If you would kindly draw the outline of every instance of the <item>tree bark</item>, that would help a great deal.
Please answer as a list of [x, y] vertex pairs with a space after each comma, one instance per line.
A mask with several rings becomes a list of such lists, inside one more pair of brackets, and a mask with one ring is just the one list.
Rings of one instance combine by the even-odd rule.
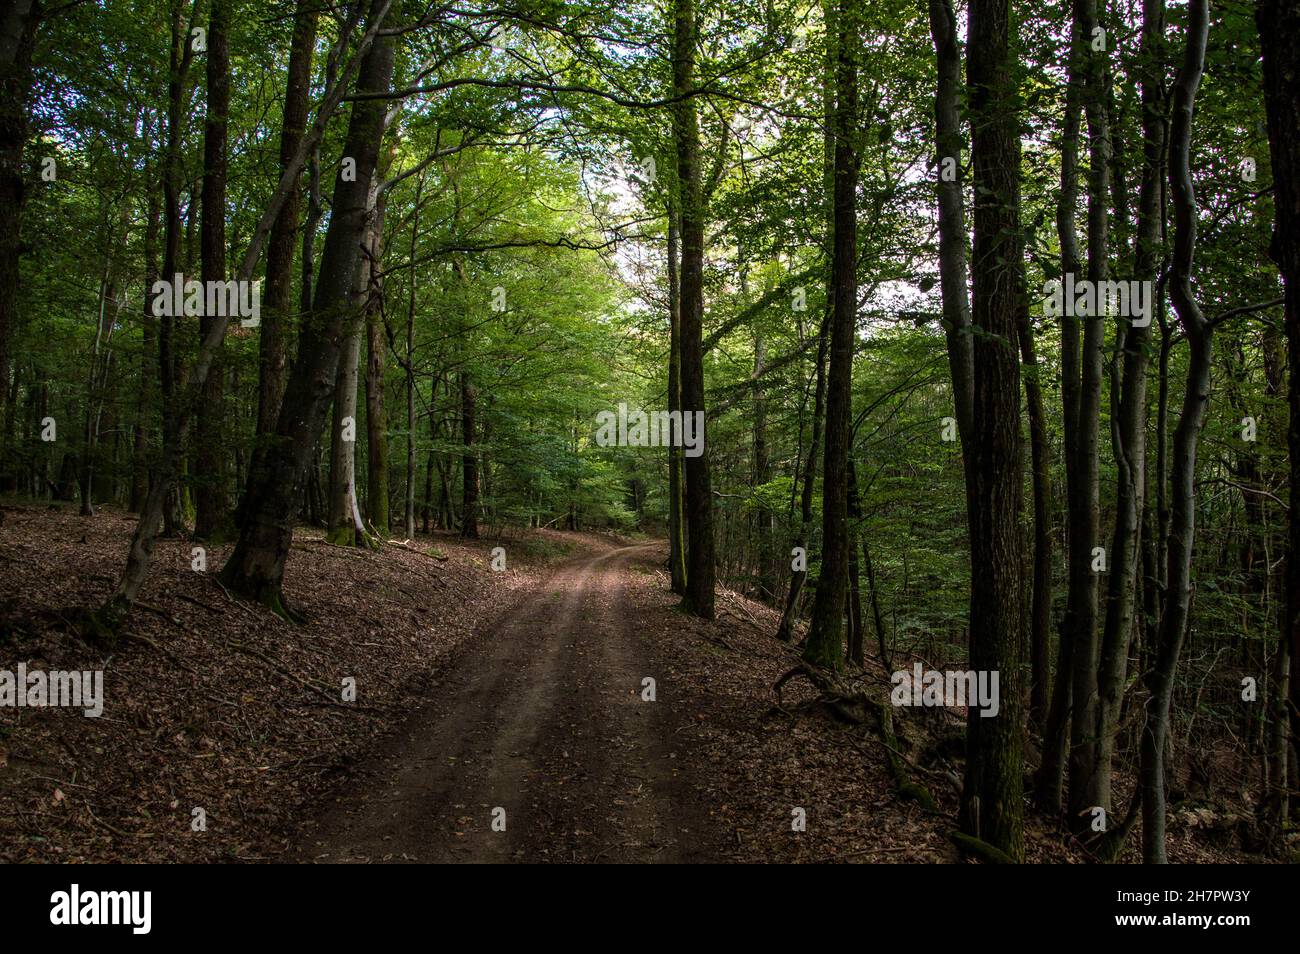
[[704, 200], [701, 183], [698, 121], [695, 98], [688, 95], [694, 88], [695, 46], [698, 38], [695, 0], [674, 0], [674, 92], [679, 99], [673, 105], [673, 129], [677, 155], [678, 183], [681, 206], [681, 273], [680, 277], [681, 389], [683, 415], [698, 414], [702, 425], [699, 430], [700, 454], [685, 457], [685, 496], [688, 536], [686, 593], [682, 604], [690, 614], [709, 619], [714, 618], [715, 558], [709, 452], [706, 430], [702, 337], [704, 238]]
[[385, 338], [381, 305], [383, 279], [380, 270], [383, 248], [383, 228], [385, 217], [385, 195], [380, 195], [377, 202], [370, 261], [368, 269], [370, 289], [365, 312], [367, 335], [366, 396], [367, 416], [367, 513], [372, 531], [382, 535], [389, 531], [389, 475], [387, 433], [388, 423], [385, 399]]
[[[1284, 287], [1284, 321], [1289, 365], [1288, 408], [1289, 493], [1286, 554], [1283, 573], [1285, 597], [1279, 647], [1279, 671], [1284, 674], [1288, 657], [1292, 670], [1300, 656], [1300, 116], [1295, 105], [1300, 99], [1300, 4], [1295, 0], [1259, 0], [1256, 16], [1263, 57], [1264, 93], [1274, 186], [1275, 227], [1270, 254], [1281, 270]], [[1278, 725], [1274, 744], [1276, 768], [1272, 788], [1287, 791], [1286, 737], [1300, 738], [1300, 680], [1292, 673], [1289, 678], [1291, 726]], [[1286, 795], [1276, 795], [1270, 808], [1270, 824], [1278, 838], [1288, 810]], [[1285, 718], [1286, 705], [1279, 706], [1278, 722]], [[1286, 680], [1278, 678], [1279, 685], [1287, 685]]]
[[[134, 437], [132, 484], [129, 507], [132, 512], [139, 513], [144, 505], [149, 487], [150, 458], [156, 442], [153, 414], [155, 403], [154, 355], [157, 347], [157, 318], [153, 315], [151, 298], [146, 294], [141, 316], [142, 328], [142, 340], [139, 373], [140, 383], [137, 402], [137, 420]], [[144, 246], [145, 288], [152, 288], [158, 277], [157, 244], [159, 228], [159, 212], [156, 189], [150, 188], [146, 199]]]
[[467, 370], [463, 368], [459, 375], [462, 442], [462, 509], [461, 536], [475, 540], [479, 537], [478, 516], [480, 481], [476, 446], [478, 392]]
[[1019, 219], [1020, 157], [1018, 98], [1011, 67], [1010, 0], [971, 0], [967, 72], [972, 135], [975, 204], [974, 215], [972, 322], [977, 331], [974, 346], [974, 413], [973, 422], [976, 519], [971, 526], [973, 563], [970, 632], [970, 667], [978, 672], [998, 672], [1000, 709], [995, 717], [983, 717], [976, 706], [968, 709], [966, 770], [960, 808], [961, 828], [1019, 861], [1023, 859], [1022, 751], [1023, 713], [1021, 663], [1024, 648], [1020, 519], [1022, 487], [1020, 436], [1020, 367], [1015, 343], [1021, 297], [1024, 293], [1023, 253]]
[[[1086, 531], [1076, 532], [1076, 524], [1087, 519], [1077, 511], [1086, 494], [1075, 465], [1079, 452], [1079, 412], [1081, 397], [1079, 325], [1064, 313], [1060, 320], [1063, 429], [1063, 455], [1066, 461], [1067, 608], [1060, 626], [1054, 687], [1043, 737], [1043, 757], [1037, 781], [1035, 796], [1040, 809], [1051, 815], [1059, 814], [1062, 808], [1075, 667], [1075, 615], [1088, 582], [1083, 575], [1084, 571], [1091, 577], [1091, 543], [1084, 563], [1080, 563], [1081, 544], [1087, 542]], [[1060, 187], [1056, 211], [1056, 223], [1060, 250], [1061, 276], [1077, 273], [1079, 267], [1076, 222], [1078, 195], [1078, 147], [1083, 88], [1080, 46], [1087, 41], [1081, 35], [1077, 16], [1072, 19], [1070, 52], [1061, 143]]]
[[[1073, 462], [1075, 478], [1070, 501], [1069, 589], [1066, 615], [1072, 630], [1073, 672], [1069, 766], [1069, 814], [1075, 831], [1088, 831], [1091, 823], [1090, 809], [1102, 804], [1095, 735], [1098, 715], [1098, 615], [1099, 571], [1092, 569], [1100, 537], [1099, 472], [1099, 432], [1106, 316], [1099, 297], [1095, 309], [1084, 319], [1080, 379]], [[1093, 49], [1093, 30], [1098, 27], [1097, 0], [1074, 0], [1076, 70], [1072, 72], [1072, 82], [1084, 82], [1083, 99], [1089, 142], [1087, 278], [1099, 290], [1108, 273], [1110, 143], [1106, 106], [1106, 52]]]
[[[1110, 778], [1138, 596], [1140, 543], [1146, 483], [1147, 380], [1151, 339], [1151, 325], [1127, 327], [1122, 318], [1119, 333], [1123, 359], [1114, 373], [1122, 374], [1117, 405], [1112, 411], [1112, 445], [1117, 472], [1116, 513], [1111, 549], [1106, 614], [1098, 674], [1100, 702], [1094, 735], [1097, 740], [1096, 780], [1092, 795], [1095, 804], [1110, 812]], [[1166, 133], [1163, 74], [1164, 0], [1144, 0], [1142, 42], [1140, 54], [1143, 116], [1143, 161], [1139, 192], [1134, 269], [1134, 279], [1156, 285], [1160, 257], [1161, 223], [1160, 185], [1163, 174]]]
[[[679, 219], [676, 203], [669, 201], [667, 215], [667, 271], [670, 335], [668, 382], [668, 408], [670, 412], [681, 413], [681, 326], [679, 266], [680, 262]], [[683, 449], [673, 441], [668, 448], [669, 481], [670, 591], [685, 596], [687, 576], [684, 503], [683, 494]]]
[[828, 133], [834, 137], [832, 210], [833, 222], [831, 285], [830, 358], [827, 378], [821, 564], [804, 658], [814, 664], [834, 670], [842, 669], [845, 637], [844, 625], [850, 539], [847, 524], [847, 476], [851, 439], [852, 363], [856, 332], [857, 300], [857, 235], [856, 194], [858, 179], [857, 124], [857, 63], [861, 44], [858, 11], [851, 1], [839, 0], [834, 28], [837, 39], [834, 124]]
[[[813, 521], [813, 500], [817, 469], [817, 461], [821, 453], [821, 430], [824, 413], [825, 387], [825, 361], [829, 323], [829, 312], [819, 329], [814, 391], [814, 405], [809, 447], [803, 470], [800, 500], [800, 524], [794, 547], [806, 550], [811, 536]], [[776, 635], [781, 642], [790, 642], [793, 636], [794, 626], [799, 614], [800, 597], [807, 578], [807, 569], [795, 569], [792, 559], [792, 569], [786, 601]]]
[[[416, 460], [415, 442], [416, 424], [416, 387], [414, 369], [414, 333], [416, 298], [416, 284], [414, 272], [409, 277], [407, 316], [405, 341], [406, 415], [407, 437], [406, 446], [405, 499], [405, 537], [412, 540], [415, 536], [415, 502]], [[420, 215], [425, 178], [422, 174], [418, 179], [412, 223], [410, 250], [410, 261], [415, 261], [419, 231]], [[427, 504], [426, 500], [426, 528], [427, 532]]]
[[[42, 14], [40, 0], [11, 0], [0, 13], [0, 420], [5, 420], [10, 410], [7, 406], [12, 362], [10, 348], [18, 321], [20, 230], [26, 193], [23, 154], [28, 134], [28, 102], [32, 85], [31, 57]], [[0, 485], [11, 476], [7, 442], [0, 450]]]
[[[752, 433], [753, 441], [753, 466], [752, 489], [766, 486], [772, 478], [767, 429], [767, 398], [761, 378], [766, 368], [766, 345], [762, 332], [756, 330], [753, 335], [754, 347], [754, 377]], [[758, 597], [766, 604], [774, 601], [776, 586], [772, 553], [774, 529], [772, 512], [761, 500], [755, 497], [754, 524], [756, 543], [756, 580]]]
[[[287, 363], [287, 326], [293, 311], [293, 268], [302, 192], [295, 175], [295, 184], [288, 194], [268, 237], [265, 291], [266, 307], [262, 310], [259, 342], [258, 411], [255, 441], [249, 465], [249, 474], [259, 470], [275, 430], [283, 396]], [[280, 139], [280, 169], [282, 175], [289, 169], [304, 137], [308, 121], [310, 84], [318, 14], [314, 0], [297, 0], [287, 73]]]
[[1042, 393], [1040, 372], [1028, 308], [1026, 301], [1021, 308], [1018, 336], [1021, 359], [1025, 367], [1024, 387], [1031, 446], [1032, 487], [1033, 503], [1032, 591], [1030, 601], [1030, 662], [1031, 682], [1029, 718], [1035, 726], [1042, 727], [1046, 724], [1049, 703], [1053, 549], [1051, 507], [1051, 453]]
[[1187, 38], [1183, 62], [1174, 83], [1169, 169], [1170, 190], [1173, 201], [1175, 231], [1170, 288], [1171, 297], [1187, 339], [1189, 352], [1182, 412], [1175, 434], [1170, 478], [1171, 506], [1168, 564], [1167, 603], [1160, 627], [1155, 661], [1146, 678], [1149, 695], [1141, 740], [1140, 780], [1143, 802], [1143, 854], [1145, 863], [1166, 863], [1165, 838], [1165, 750], [1168, 734], [1173, 682], [1188, 623], [1191, 593], [1191, 567], [1195, 530], [1195, 471], [1199, 434], [1208, 408], [1212, 359], [1213, 332], [1194, 297], [1191, 280], [1197, 231], [1197, 205], [1190, 168], [1191, 128], [1196, 93], [1204, 70], [1208, 25], [1208, 0], [1189, 0]]
[[[206, 57], [207, 111], [204, 129], [204, 163], [201, 195], [202, 215], [200, 230], [201, 279], [204, 283], [225, 281], [226, 266], [225, 217], [226, 213], [227, 133], [230, 102], [230, 63], [227, 31], [229, 14], [227, 0], [213, 0], [209, 20]], [[222, 430], [224, 364], [219, 353], [204, 383], [196, 429], [197, 445], [195, 449], [196, 485], [195, 537], [202, 540], [212, 537], [227, 518], [227, 497]], [[200, 320], [200, 339], [207, 337], [217, 318], [205, 313]]]

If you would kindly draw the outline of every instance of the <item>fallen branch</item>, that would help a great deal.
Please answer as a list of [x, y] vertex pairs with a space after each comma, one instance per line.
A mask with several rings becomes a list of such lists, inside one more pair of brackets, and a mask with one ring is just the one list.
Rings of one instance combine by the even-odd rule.
[[439, 556], [417, 548], [408, 545], [407, 541], [391, 541], [387, 541], [388, 545], [424, 556], [435, 561], [444, 562], [448, 561], [450, 558], [446, 556]]

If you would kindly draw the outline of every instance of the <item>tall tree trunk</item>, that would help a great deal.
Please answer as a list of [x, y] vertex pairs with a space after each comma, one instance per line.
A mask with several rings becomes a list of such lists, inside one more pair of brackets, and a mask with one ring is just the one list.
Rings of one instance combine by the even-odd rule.
[[862, 517], [855, 464], [851, 448], [847, 462], [847, 492], [848, 542], [849, 549], [848, 560], [848, 617], [850, 622], [847, 658], [855, 666], [862, 667], [865, 659], [865, 639], [860, 586], [860, 565], [857, 550], [858, 541], [861, 534], [861, 523]]
[[378, 207], [377, 190], [372, 186], [368, 201], [369, 215], [357, 268], [354, 300], [356, 311], [342, 348], [335, 383], [331, 440], [328, 539], [334, 544], [346, 546], [366, 546], [371, 542], [360, 510], [357, 490], [358, 396], [362, 334], [367, 328], [376, 290], [373, 284], [383, 218], [382, 209]]
[[[761, 332], [754, 331], [754, 377], [752, 433], [753, 437], [753, 470], [752, 485], [755, 489], [765, 486], [772, 479], [767, 430], [767, 400], [761, 377], [767, 366], [766, 344]], [[774, 599], [776, 585], [772, 555], [774, 529], [772, 511], [759, 499], [754, 511], [757, 558], [756, 580], [759, 599], [770, 604]]]
[[857, 129], [857, 62], [861, 45], [859, 13], [852, 0], [840, 1], [835, 12], [834, 32], [837, 37], [834, 123], [828, 133], [834, 137], [833, 224], [831, 291], [830, 358], [827, 378], [821, 566], [804, 658], [810, 662], [836, 671], [842, 667], [844, 647], [844, 617], [850, 540], [847, 523], [847, 472], [851, 441], [852, 363], [856, 334], [857, 288], [856, 274], [857, 252], [856, 192], [858, 180]]
[[1040, 372], [1026, 300], [1021, 307], [1018, 334], [1021, 359], [1025, 367], [1024, 384], [1031, 448], [1033, 510], [1032, 587], [1030, 610], [1030, 721], [1037, 727], [1045, 727], [1049, 703], [1053, 552], [1051, 506], [1051, 453], [1042, 393]]
[[461, 536], [476, 540], [479, 536], [478, 517], [480, 484], [477, 451], [475, 444], [477, 425], [477, 413], [478, 397], [477, 390], [467, 370], [463, 367], [459, 375], [462, 442], [462, 511]]
[[[151, 450], [156, 444], [153, 423], [153, 410], [155, 406], [154, 356], [157, 346], [157, 319], [153, 314], [151, 297], [146, 294], [142, 315], [142, 338], [137, 406], [137, 421], [134, 438], [132, 484], [129, 507], [132, 512], [141, 512], [148, 492]], [[158, 278], [157, 243], [159, 230], [159, 209], [156, 190], [150, 187], [146, 201], [144, 247], [145, 287], [150, 290]]]
[[[182, 114], [185, 89], [193, 52], [181, 0], [173, 0], [171, 14], [171, 43], [168, 90], [168, 130], [163, 172], [165, 237], [163, 274], [165, 281], [174, 282], [183, 269], [182, 256], [183, 228], [180, 210], [182, 182], [181, 153], [185, 118]], [[164, 453], [161, 466], [166, 468], [162, 482], [167, 485], [164, 491], [163, 533], [170, 538], [180, 531], [179, 485], [184, 467], [181, 415], [177, 394], [178, 385], [179, 351], [176, 341], [176, 315], [164, 315], [160, 317], [159, 336], [160, 389], [164, 446], [174, 448], [173, 454]], [[142, 524], [147, 515], [147, 507], [141, 518]]]
[[[670, 335], [668, 382], [668, 408], [670, 412], [681, 413], [681, 346], [679, 217], [676, 204], [670, 200], [667, 213], [667, 271]], [[675, 594], [685, 596], [687, 576], [684, 503], [683, 494], [683, 449], [675, 441], [670, 443], [668, 451], [669, 481], [670, 589]]]
[[[1072, 629], [1073, 673], [1069, 767], [1069, 807], [1074, 829], [1087, 832], [1091, 823], [1090, 809], [1102, 804], [1097, 767], [1097, 747], [1095, 737], [1098, 709], [1098, 613], [1099, 571], [1094, 569], [1100, 537], [1099, 472], [1099, 432], [1106, 317], [1100, 294], [1092, 313], [1084, 318], [1079, 394], [1073, 463], [1076, 478], [1070, 502], [1070, 586], [1066, 614]], [[1077, 70], [1071, 80], [1085, 83], [1083, 98], [1089, 141], [1087, 277], [1098, 291], [1108, 276], [1108, 235], [1110, 150], [1106, 103], [1106, 51], [1094, 49], [1094, 29], [1100, 26], [1096, 0], [1075, 0]]]
[[387, 433], [388, 425], [384, 385], [386, 344], [381, 306], [382, 278], [380, 271], [383, 247], [383, 229], [385, 217], [385, 195], [381, 194], [377, 201], [369, 267], [370, 291], [366, 306], [367, 352], [366, 378], [367, 434], [367, 513], [372, 531], [382, 535], [389, 531], [389, 475]]
[[681, 206], [681, 273], [680, 277], [681, 389], [683, 415], [698, 414], [701, 422], [698, 435], [700, 454], [685, 457], [685, 494], [688, 533], [687, 584], [683, 606], [693, 615], [710, 619], [714, 617], [715, 554], [708, 442], [706, 436], [702, 334], [703, 307], [704, 199], [701, 183], [699, 135], [696, 99], [689, 95], [694, 89], [695, 46], [698, 38], [695, 0], [674, 0], [674, 48], [673, 59], [674, 93], [678, 98], [673, 107], [673, 131], [677, 153], [678, 183]]
[[[227, 30], [229, 13], [227, 0], [212, 0], [206, 50], [207, 112], [204, 130], [204, 162], [202, 188], [201, 255], [201, 277], [204, 283], [225, 281], [226, 267], [225, 216], [226, 212], [227, 132], [230, 97], [230, 65]], [[203, 540], [213, 536], [227, 517], [227, 496], [222, 433], [224, 362], [218, 357], [206, 378], [198, 411], [195, 456], [197, 474], [196, 491], [195, 537]], [[217, 318], [205, 313], [200, 322], [200, 337], [205, 339]]]
[[365, 544], [365, 529], [361, 520], [356, 494], [357, 396], [360, 347], [360, 328], [354, 328], [346, 337], [341, 348], [334, 388], [330, 452], [328, 510], [328, 542], [342, 546], [361, 546]]
[[1182, 413], [1174, 436], [1168, 564], [1167, 604], [1161, 623], [1155, 661], [1146, 678], [1149, 695], [1141, 741], [1140, 780], [1143, 803], [1143, 856], [1146, 863], [1165, 863], [1165, 774], [1164, 755], [1168, 734], [1173, 683], [1189, 617], [1191, 590], [1190, 578], [1195, 529], [1195, 471], [1199, 434], [1208, 408], [1212, 359], [1213, 332], [1194, 297], [1191, 280], [1197, 231], [1197, 205], [1190, 168], [1191, 130], [1195, 98], [1204, 69], [1208, 24], [1208, 0], [1189, 0], [1186, 48], [1183, 63], [1174, 82], [1169, 175], [1175, 222], [1174, 253], [1171, 265], [1170, 294], [1187, 339], [1189, 353]]
[[[83, 450], [79, 477], [80, 489], [80, 516], [92, 516], [94, 512], [95, 470], [100, 429], [100, 419], [105, 397], [112, 357], [109, 347], [118, 316], [116, 312], [116, 290], [114, 282], [114, 264], [110, 253], [106, 258], [101, 282], [95, 334], [92, 347], [83, 429]], [[112, 237], [109, 245], [116, 245], [116, 238]]]
[[[287, 362], [286, 332], [288, 319], [293, 312], [293, 270], [296, 234], [299, 224], [302, 191], [296, 180], [272, 226], [268, 240], [265, 290], [267, 306], [262, 310], [259, 337], [258, 411], [255, 441], [249, 467], [249, 475], [259, 469], [275, 430], [283, 395]], [[280, 135], [280, 170], [282, 175], [290, 167], [304, 137], [308, 122], [310, 83], [319, 9], [312, 0], [298, 0], [295, 11]]]
[[[815, 373], [813, 418], [811, 424], [810, 442], [803, 469], [800, 499], [800, 519], [798, 532], [794, 544], [796, 548], [806, 551], [811, 535], [813, 522], [813, 501], [818, 459], [821, 453], [821, 431], [824, 414], [825, 388], [825, 361], [828, 342], [829, 312], [820, 325]], [[790, 582], [783, 612], [776, 635], [783, 642], [791, 642], [795, 622], [799, 614], [800, 597], [807, 578], [807, 569], [796, 569], [793, 559]]]
[[[1285, 290], [1284, 313], [1289, 369], [1288, 397], [1289, 423], [1288, 433], [1289, 471], [1288, 532], [1284, 571], [1285, 602], [1280, 637], [1278, 672], [1283, 674], [1288, 657], [1293, 670], [1300, 655], [1300, 115], [1295, 107], [1300, 98], [1300, 3], [1295, 0], [1259, 0], [1256, 15], [1263, 57], [1264, 91], [1273, 175], [1276, 222], [1270, 254], [1281, 270]], [[1276, 731], [1273, 789], [1285, 791], [1288, 771], [1285, 758], [1287, 727], [1279, 725]], [[1291, 672], [1289, 682], [1291, 721], [1289, 737], [1300, 738], [1300, 680]], [[1287, 798], [1275, 795], [1269, 820], [1277, 838], [1287, 814]], [[1278, 714], [1279, 724], [1285, 717], [1285, 705]]]
[[[10, 0], [0, 12], [0, 420], [5, 420], [11, 410], [8, 406], [11, 363], [10, 347], [18, 320], [20, 232], [26, 190], [23, 154], [28, 134], [28, 104], [32, 83], [31, 57], [42, 14], [40, 0]], [[9, 448], [7, 442], [0, 449], [0, 484], [10, 477]]]
[[[415, 435], [416, 423], [416, 388], [414, 370], [414, 335], [416, 292], [416, 282], [413, 270], [409, 280], [405, 345], [406, 409], [406, 423], [407, 429], [405, 483], [405, 536], [408, 540], [415, 538], [415, 492], [416, 470]], [[425, 177], [421, 174], [418, 179], [412, 221], [410, 249], [410, 262], [415, 261], [419, 229], [420, 215]], [[425, 527], [427, 533], [427, 501]]]
[[1023, 716], [1021, 664], [1024, 649], [1020, 518], [1022, 487], [1020, 437], [1020, 365], [1015, 345], [1021, 296], [1025, 293], [1019, 213], [1020, 173], [1020, 120], [1011, 60], [1010, 0], [972, 0], [969, 13], [968, 80], [974, 175], [974, 215], [972, 323], [975, 329], [973, 423], [976, 518], [971, 528], [973, 561], [970, 631], [970, 667], [977, 672], [999, 673], [999, 712], [987, 718], [974, 706], [968, 708], [967, 759], [960, 814], [962, 828], [1018, 860], [1023, 860], [1022, 750]]
[[[1061, 811], [1071, 718], [1076, 657], [1074, 641], [1078, 608], [1091, 578], [1091, 543], [1085, 552], [1081, 547], [1087, 542], [1086, 515], [1079, 512], [1081, 502], [1086, 502], [1086, 489], [1075, 466], [1080, 447], [1079, 426], [1081, 395], [1079, 326], [1073, 317], [1063, 314], [1060, 319], [1063, 432], [1063, 455], [1066, 461], [1067, 607], [1060, 628], [1055, 679], [1043, 740], [1043, 755], [1035, 792], [1039, 808], [1052, 815]], [[1081, 105], [1084, 93], [1081, 61], [1087, 38], [1081, 36], [1078, 16], [1072, 18], [1071, 43], [1062, 132], [1060, 188], [1056, 210], [1056, 223], [1060, 250], [1061, 277], [1078, 272], [1079, 265], [1076, 219], [1078, 196], [1078, 152]], [[1081, 521], [1085, 527], [1076, 530]]]
[[[1124, 359], [1114, 373], [1122, 375], [1118, 402], [1112, 410], [1112, 445], [1117, 472], [1116, 515], [1110, 558], [1106, 617], [1098, 672], [1099, 704], [1094, 735], [1097, 740], [1096, 783], [1092, 793], [1093, 803], [1110, 812], [1110, 778], [1137, 603], [1139, 579], [1139, 550], [1146, 485], [1147, 378], [1151, 340], [1150, 314], [1146, 324], [1127, 326], [1122, 318], [1118, 333]], [[1141, 53], [1143, 124], [1143, 161], [1139, 192], [1134, 269], [1134, 280], [1149, 282], [1155, 288], [1160, 257], [1161, 229], [1160, 189], [1163, 175], [1166, 132], [1163, 73], [1164, 0], [1144, 0]]]
[[[305, 318], [298, 354], [286, 388], [275, 439], [258, 471], [251, 479], [244, 524], [235, 548], [222, 573], [223, 580], [235, 591], [284, 612], [281, 588], [285, 561], [290, 548], [298, 500], [295, 491], [324, 424], [333, 390], [347, 324], [357, 321], [352, 294], [368, 220], [369, 196], [385, 125], [386, 103], [381, 99], [360, 99], [353, 103], [343, 155], [355, 159], [355, 178], [336, 178], [331, 214], [311, 311]], [[375, 35], [361, 62], [357, 82], [357, 93], [384, 93], [390, 89], [394, 60], [394, 38], [390, 35]], [[389, 6], [386, 0], [372, 0], [369, 33], [382, 22]]]
[[928, 0], [931, 32], [936, 50], [938, 70], [935, 104], [936, 132], [936, 159], [939, 241], [939, 263], [942, 310], [953, 391], [953, 401], [967, 478], [967, 500], [970, 507], [970, 439], [973, 423], [973, 339], [970, 331], [971, 317], [968, 293], [967, 246], [962, 173], [962, 140], [959, 101], [961, 85], [961, 65], [956, 23], [951, 0]]

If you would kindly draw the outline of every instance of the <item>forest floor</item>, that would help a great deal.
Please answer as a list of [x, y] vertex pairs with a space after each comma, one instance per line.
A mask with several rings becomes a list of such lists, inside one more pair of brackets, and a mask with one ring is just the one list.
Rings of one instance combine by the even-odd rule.
[[[767, 607], [721, 590], [718, 619], [706, 622], [683, 615], [667, 588], [664, 545], [594, 533], [527, 531], [472, 542], [444, 533], [373, 551], [331, 548], [316, 530], [298, 531], [284, 589], [310, 619], [299, 627], [226, 595], [214, 578], [229, 547], [211, 547], [206, 574], [191, 570], [192, 541], [161, 540], [127, 639], [107, 655], [71, 633], [70, 609], [99, 602], [112, 590], [134, 519], [111, 509], [86, 519], [67, 509], [6, 505], [0, 509], [0, 669], [103, 669], [105, 705], [98, 719], [72, 709], [0, 708], [0, 861], [798, 861], [935, 862], [960, 860], [948, 837], [956, 795], [948, 750], [961, 747], [958, 715], [917, 709], [895, 723], [902, 745], [939, 804], [938, 814], [899, 798], [876, 732], [831, 718], [805, 680], [788, 682], [779, 701], [772, 684], [795, 663], [791, 650], [773, 639], [777, 615]], [[1231, 848], [1204, 842], [1174, 813], [1170, 822], [1170, 857], [1178, 861], [1241, 860]], [[1033, 817], [1026, 833], [1030, 861], [1078, 862], [1087, 858]], [[507, 570], [492, 571], [492, 549], [505, 548]], [[343, 681], [356, 679], [356, 702], [341, 701]], [[201, 809], [207, 830], [195, 831], [195, 809]]]

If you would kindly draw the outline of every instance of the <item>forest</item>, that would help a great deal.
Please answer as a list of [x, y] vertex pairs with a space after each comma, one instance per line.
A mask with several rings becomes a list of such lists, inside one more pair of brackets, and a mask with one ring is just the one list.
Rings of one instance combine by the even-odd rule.
[[1296, 860], [1300, 797], [1300, 356], [1300, 1], [1290, 0], [445, 0], [5, 0], [0, 15], [0, 861], [1275, 863]]

